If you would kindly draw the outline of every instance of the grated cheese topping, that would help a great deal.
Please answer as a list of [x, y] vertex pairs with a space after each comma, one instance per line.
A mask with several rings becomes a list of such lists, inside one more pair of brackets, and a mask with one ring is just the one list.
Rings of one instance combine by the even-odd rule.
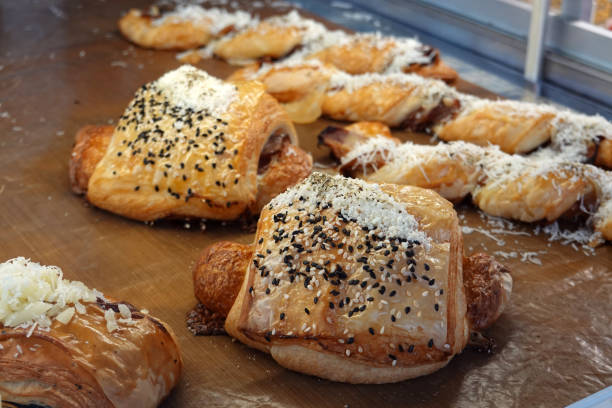
[[207, 26], [212, 34], [218, 34], [228, 27], [232, 26], [236, 30], [245, 28], [257, 21], [250, 13], [240, 10], [231, 12], [224, 9], [216, 8], [210, 8], [206, 9], [199, 5], [191, 4], [182, 4], [177, 6], [175, 10], [165, 13], [159, 18], [153, 20], [152, 25], [159, 26], [167, 23], [187, 21], [193, 24]]
[[[414, 166], [420, 166], [431, 159], [438, 160], [442, 155], [476, 168], [479, 174], [477, 178], [479, 182], [472, 194], [484, 185], [489, 186], [499, 184], [503, 187], [508, 183], [519, 183], [519, 192], [521, 180], [530, 177], [541, 177], [545, 179], [552, 175], [564, 175], [571, 183], [584, 178], [595, 187], [599, 205], [595, 213], [591, 215], [590, 223], [595, 226], [595, 231], [590, 230], [588, 238], [582, 232], [570, 233], [551, 226], [546, 231], [553, 239], [582, 244], [586, 242], [595, 243], [600, 242], [602, 238], [601, 229], [608, 223], [612, 223], [612, 172], [587, 164], [582, 164], [569, 161], [563, 156], [549, 154], [545, 161], [541, 155], [523, 156], [504, 153], [496, 146], [483, 147], [461, 141], [431, 145], [418, 145], [407, 141], [399, 146], [391, 139], [380, 134], [358, 145], [341, 158], [341, 167], [353, 161], [353, 169], [363, 168], [364, 170], [376, 162], [377, 157], [384, 158], [386, 167], [397, 168], [396, 172], [401, 171], [401, 167], [407, 163]], [[468, 233], [474, 230], [469, 228], [463, 232]], [[583, 212], [590, 214], [586, 208], [582, 208]]]
[[204, 71], [196, 68], [190, 65], [184, 65], [179, 68], [165, 74], [151, 84], [165, 94], [172, 103], [181, 108], [196, 111], [205, 111], [218, 117], [227, 112], [231, 104], [238, 96], [238, 92], [236, 87], [210, 75]]
[[[69, 324], [75, 314], [85, 314], [86, 310], [82, 303], [94, 303], [99, 298], [104, 300], [103, 294], [95, 289], [91, 289], [81, 282], [63, 279], [63, 271], [57, 266], [44, 266], [23, 257], [18, 257], [0, 264], [0, 325], [9, 327], [30, 328], [28, 338], [36, 327], [47, 331], [55, 320], [63, 324]], [[111, 332], [119, 327], [113, 323], [115, 317], [113, 310], [106, 310], [107, 329]]]
[[310, 177], [283, 193], [274, 198], [269, 204], [270, 208], [286, 206], [295, 204], [313, 212], [319, 203], [328, 203], [346, 218], [354, 221], [363, 227], [376, 230], [385, 237], [395, 237], [420, 242], [428, 250], [432, 242], [424, 231], [420, 230], [417, 220], [405, 210], [403, 206], [387, 193], [383, 192], [378, 184], [370, 184], [361, 180], [347, 178], [339, 175], [331, 176], [322, 173], [314, 172]]

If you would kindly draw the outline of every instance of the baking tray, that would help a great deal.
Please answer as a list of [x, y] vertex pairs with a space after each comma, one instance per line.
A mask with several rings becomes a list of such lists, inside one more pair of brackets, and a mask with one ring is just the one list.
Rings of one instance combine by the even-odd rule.
[[[351, 385], [335, 383], [288, 371], [275, 363], [270, 357], [223, 336], [195, 337], [186, 328], [185, 315], [195, 304], [190, 271], [202, 248], [221, 239], [249, 243], [254, 235], [234, 223], [207, 223], [203, 230], [199, 221], [158, 222], [150, 226], [95, 209], [70, 192], [67, 162], [77, 128], [87, 124], [104, 124], [120, 116], [137, 87], [180, 65], [173, 52], [149, 51], [130, 46], [117, 32], [116, 19], [130, 7], [147, 7], [149, 1], [104, 1], [70, 2], [15, 1], [0, 3], [3, 32], [0, 47], [0, 260], [23, 255], [41, 263], [61, 266], [68, 278], [82, 281], [114, 297], [128, 300], [171, 324], [177, 334], [186, 364], [180, 385], [164, 403], [163, 407], [237, 406], [285, 407], [290, 406], [336, 407], [389, 406], [434, 407], [513, 406], [564, 406], [612, 384], [612, 246], [608, 244], [592, 251], [548, 241], [547, 234], [534, 235], [538, 227], [504, 223], [484, 216], [468, 204], [458, 206], [462, 224], [471, 228], [465, 236], [466, 252], [517, 253], [504, 261], [515, 277], [510, 307], [486, 334], [497, 342], [494, 354], [469, 349], [453, 359], [447, 367], [426, 377], [389, 385]], [[329, 162], [327, 150], [316, 147], [316, 135], [333, 121], [321, 120], [309, 125], [297, 126], [301, 144], [320, 162]], [[218, 60], [206, 60], [197, 65], [218, 77], [226, 77], [234, 68]], [[461, 81], [456, 85], [463, 91], [485, 96], [495, 96], [474, 85]], [[400, 138], [429, 143], [429, 136], [395, 132]], [[278, 10], [262, 9], [265, 14]]]

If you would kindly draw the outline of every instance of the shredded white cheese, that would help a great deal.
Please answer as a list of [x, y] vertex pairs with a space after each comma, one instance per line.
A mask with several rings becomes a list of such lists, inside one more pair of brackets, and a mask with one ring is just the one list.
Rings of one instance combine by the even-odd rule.
[[[81, 282], [63, 279], [63, 271], [57, 266], [44, 266], [22, 257], [18, 257], [0, 264], [0, 325], [10, 327], [29, 328], [28, 338], [36, 327], [46, 331], [55, 320], [63, 324], [69, 324], [76, 313], [85, 315], [86, 309], [82, 303], [93, 303], [99, 298], [104, 300], [103, 294], [96, 290], [89, 288]], [[106, 310], [105, 315], [109, 332], [119, 327], [114, 323], [114, 312]]]
[[186, 109], [191, 109], [196, 112], [201, 111], [205, 111], [216, 116], [220, 116], [228, 111], [229, 106], [239, 96], [236, 88], [233, 84], [227, 83], [210, 75], [204, 71], [196, 68], [190, 65], [184, 65], [179, 68], [165, 74], [152, 84], [163, 92], [174, 105]]
[[273, 199], [270, 203], [271, 208], [279, 206], [296, 205], [312, 211], [317, 207], [317, 203], [329, 204], [346, 218], [355, 221], [359, 226], [375, 229], [383, 236], [401, 238], [411, 241], [419, 241], [427, 250], [432, 241], [424, 231], [420, 230], [417, 220], [405, 210], [403, 206], [388, 194], [382, 191], [379, 185], [365, 182], [361, 180], [346, 178], [340, 175], [330, 176], [322, 173], [314, 172], [310, 177]]
[[61, 269], [54, 266], [43, 266], [37, 263], [31, 262], [23, 257], [19, 257], [0, 264], [0, 323], [5, 326], [25, 328], [35, 324], [42, 328], [48, 328], [54, 318], [65, 324], [69, 322], [74, 312], [74, 308], [70, 306], [78, 302], [94, 302], [101, 294], [95, 290], [88, 289], [82, 282], [64, 280]]
[[247, 27], [255, 22], [256, 18], [247, 12], [238, 10], [231, 12], [224, 9], [216, 8], [210, 8], [206, 9], [199, 5], [191, 4], [183, 4], [177, 6], [175, 10], [165, 13], [159, 18], [153, 20], [152, 25], [159, 26], [168, 23], [173, 23], [186, 21], [193, 24], [207, 27], [211, 33], [216, 35], [224, 30], [228, 27], [232, 27], [237, 30]]

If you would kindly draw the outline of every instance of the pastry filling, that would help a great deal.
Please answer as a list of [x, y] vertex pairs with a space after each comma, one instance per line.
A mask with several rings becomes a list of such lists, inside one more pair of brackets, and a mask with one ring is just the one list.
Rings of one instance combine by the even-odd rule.
[[284, 146], [291, 143], [291, 141], [284, 129], [278, 129], [267, 140], [262, 149], [259, 160], [257, 174], [260, 175], [265, 173], [275, 157], [277, 157], [282, 151]]

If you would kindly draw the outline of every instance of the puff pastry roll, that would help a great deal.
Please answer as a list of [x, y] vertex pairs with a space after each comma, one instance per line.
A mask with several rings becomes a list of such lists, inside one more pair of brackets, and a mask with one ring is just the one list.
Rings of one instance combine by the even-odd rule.
[[60, 268], [43, 266], [21, 258], [15, 258], [0, 265], [2, 288], [0, 292], [0, 392], [3, 401], [26, 405], [62, 407], [155, 407], [167, 396], [180, 379], [182, 366], [180, 351], [171, 328], [159, 320], [125, 302], [117, 302], [78, 282], [64, 280]]
[[588, 116], [553, 107], [549, 105], [512, 101], [490, 101], [463, 94], [458, 94], [461, 106], [456, 117], [433, 124], [432, 129], [439, 138], [446, 141], [462, 140], [484, 146], [491, 144], [499, 146], [502, 151], [512, 154], [519, 153], [527, 153], [547, 143], [557, 152], [558, 157], [570, 161], [584, 162], [589, 161], [605, 168], [612, 169], [612, 124], [600, 116]]
[[469, 195], [478, 207], [489, 214], [527, 222], [534, 222], [542, 220], [552, 221], [578, 213], [587, 216], [595, 209], [595, 216], [589, 220], [595, 227], [594, 243], [603, 239], [612, 240], [609, 228], [610, 211], [606, 210], [612, 197], [612, 173], [593, 166], [554, 159], [555, 153], [549, 150], [546, 157], [543, 149], [538, 156], [528, 157], [503, 153], [496, 147], [483, 147], [463, 142], [440, 143], [436, 145], [417, 145], [409, 142], [403, 143], [390, 137], [388, 130], [380, 133], [380, 125], [373, 126], [368, 123], [360, 123], [343, 128], [329, 128], [320, 134], [319, 142], [331, 148], [332, 153], [340, 162], [340, 172], [372, 182], [414, 185], [433, 189], [449, 200], [458, 201]]
[[[291, 61], [244, 68], [233, 74], [232, 78], [257, 79], [262, 81], [273, 96], [283, 103], [297, 105], [302, 101], [309, 100], [308, 108], [314, 112], [313, 104], [324, 115], [336, 120], [353, 121], [378, 121], [390, 126], [431, 133], [446, 141], [467, 141], [481, 146], [498, 145], [502, 151], [513, 154], [528, 153], [545, 144], [550, 144], [544, 154], [554, 152], [555, 159], [571, 162], [593, 162], [602, 168], [612, 168], [612, 125], [600, 116], [588, 116], [544, 105], [511, 101], [491, 101], [461, 93], [441, 81], [405, 73], [351, 75], [341, 71], [330, 65], [311, 60], [297, 63]], [[325, 89], [322, 97], [314, 98], [314, 93], [321, 94], [321, 89]]]
[[442, 62], [437, 50], [421, 43], [417, 39], [384, 36], [379, 33], [371, 34], [351, 34], [338, 30], [330, 30], [320, 23], [303, 17], [295, 10], [285, 15], [271, 17], [236, 34], [220, 40], [213, 48], [216, 55], [232, 63], [245, 64], [264, 58], [278, 59], [288, 55], [288, 60], [295, 63], [313, 59], [329, 64], [350, 74], [411, 72], [428, 77], [440, 79], [451, 82], [457, 78], [457, 72]]
[[242, 11], [229, 12], [218, 8], [205, 9], [198, 5], [193, 4], [189, 5], [185, 4], [176, 5], [166, 4], [162, 6], [153, 6], [146, 12], [136, 9], [132, 9], [120, 19], [118, 24], [120, 32], [130, 41], [142, 47], [166, 50], [186, 50], [200, 47], [206, 44], [212, 39], [247, 26], [253, 19], [250, 14]]
[[86, 127], [78, 135], [69, 166], [74, 192], [86, 192], [87, 199], [96, 206], [127, 217], [145, 221], [168, 217], [193, 217], [231, 221], [246, 213], [256, 214], [269, 199], [310, 174], [312, 158], [296, 146], [297, 138], [293, 125], [279, 103], [264, 91], [263, 85], [254, 81], [223, 82], [190, 66], [183, 66], [140, 88], [112, 132], [109, 127]]
[[[225, 322], [226, 331], [244, 343], [269, 353], [280, 364], [290, 369], [332, 380], [353, 383], [383, 383], [400, 381], [431, 373], [446, 365], [454, 355], [461, 352], [466, 344], [471, 329], [482, 329], [495, 321], [509, 300], [512, 282], [507, 270], [489, 258], [474, 259], [471, 271], [482, 279], [469, 278], [468, 282], [478, 282], [480, 299], [467, 294], [464, 280], [462, 238], [456, 214], [451, 204], [433, 191], [407, 186], [369, 184], [362, 181], [314, 173], [308, 179], [272, 200], [261, 213], [254, 245], [216, 244], [207, 250], [194, 273], [197, 298], [220, 313], [227, 313], [228, 304], [214, 301], [219, 290], [229, 298], [236, 297]], [[224, 268], [227, 275], [238, 275], [230, 281], [216, 272]], [[243, 282], [236, 296], [236, 281]]]

